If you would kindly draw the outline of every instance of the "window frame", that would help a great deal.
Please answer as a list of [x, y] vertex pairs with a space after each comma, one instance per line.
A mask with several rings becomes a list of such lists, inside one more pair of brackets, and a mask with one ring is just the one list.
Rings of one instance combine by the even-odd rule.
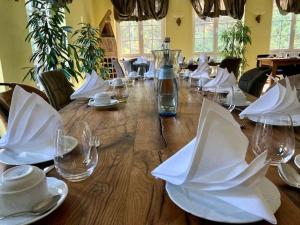
[[[296, 31], [297, 15], [293, 13], [291, 15], [290, 31], [289, 38], [289, 44], [288, 48], [285, 48], [271, 49], [272, 28], [273, 16], [273, 11], [276, 7], [277, 10], [277, 6], [275, 2], [276, 1], [273, 1], [272, 16], [271, 26], [270, 39], [269, 37], [270, 42], [269, 46], [269, 50], [271, 54], [279, 54], [283, 52], [296, 53], [298, 53], [300, 49], [300, 48], [294, 48], [294, 44], [296, 35]], [[283, 14], [282, 16], [284, 16]], [[300, 23], [300, 20], [299, 21]]]
[[[193, 12], [192, 26], [193, 38], [193, 52], [194, 56], [198, 56], [200, 54], [207, 54], [214, 58], [217, 58], [221, 56], [221, 54], [218, 48], [218, 40], [219, 22], [219, 17], [212, 18], [213, 20], [213, 51], [209, 52], [206, 52], [196, 51], [195, 46], [196, 48], [196, 44], [195, 39], [196, 41], [195, 34], [195, 30], [196, 20], [198, 16], [196, 13], [197, 12]], [[237, 21], [236, 19], [235, 21]]]
[[[139, 49], [139, 53], [129, 54], [122, 54], [121, 46], [120, 29], [120, 23], [122, 22], [116, 22], [116, 33], [117, 43], [118, 53], [118, 57], [127, 58], [132, 58], [141, 56], [150, 57], [153, 55], [150, 53], [145, 53], [144, 50], [144, 45], [143, 26], [142, 21], [138, 21], [138, 33]], [[161, 38], [163, 42], [163, 40], [166, 34], [166, 25], [165, 18], [157, 21], [161, 21]]]

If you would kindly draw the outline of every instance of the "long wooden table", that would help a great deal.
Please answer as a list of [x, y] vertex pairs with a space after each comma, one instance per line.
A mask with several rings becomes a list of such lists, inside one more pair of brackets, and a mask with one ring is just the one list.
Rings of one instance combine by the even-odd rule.
[[[176, 118], [158, 118], [152, 81], [139, 81], [134, 87], [130, 88], [130, 96], [127, 103], [115, 110], [101, 111], [88, 107], [86, 101], [74, 101], [60, 111], [66, 124], [73, 123], [80, 120], [88, 121], [95, 134], [99, 135], [103, 144], [99, 151], [99, 163], [93, 175], [86, 180], [78, 183], [67, 182], [69, 189], [69, 194], [63, 204], [54, 213], [34, 224], [65, 225], [86, 225], [90, 224], [101, 225], [205, 225], [217, 223], [196, 217], [182, 210], [173, 203], [165, 192], [164, 181], [152, 177], [150, 173], [153, 169], [190, 141], [196, 134], [199, 114], [203, 98], [200, 93], [188, 89], [185, 82], [181, 82], [179, 112]], [[289, 187], [282, 182], [277, 173], [276, 168], [271, 167], [268, 172], [267, 177], [273, 181], [280, 190], [282, 203], [276, 215], [279, 225], [300, 225], [300, 191]], [[254, 126], [249, 121], [243, 130], [249, 138], [252, 134]], [[300, 142], [297, 134], [297, 152], [300, 153]], [[60, 178], [55, 170], [48, 175]], [[250, 150], [246, 156], [249, 161], [253, 156]], [[255, 224], [268, 224], [265, 220]]]

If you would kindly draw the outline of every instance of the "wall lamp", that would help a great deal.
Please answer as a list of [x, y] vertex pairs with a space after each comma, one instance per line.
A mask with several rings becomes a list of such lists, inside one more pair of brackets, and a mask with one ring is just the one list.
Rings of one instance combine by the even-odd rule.
[[183, 17], [182, 13], [176, 13], [178, 14], [174, 14], [173, 16], [175, 19], [177, 25], [180, 26], [182, 22]]

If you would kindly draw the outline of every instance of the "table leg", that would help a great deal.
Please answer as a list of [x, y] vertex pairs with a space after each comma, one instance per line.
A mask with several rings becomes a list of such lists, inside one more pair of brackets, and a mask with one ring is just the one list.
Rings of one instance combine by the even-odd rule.
[[[276, 79], [277, 65], [278, 64], [273, 64], [272, 68], [271, 75], [274, 79]], [[274, 81], [272, 78], [270, 84], [271, 82], [271, 86], [274, 82]]]

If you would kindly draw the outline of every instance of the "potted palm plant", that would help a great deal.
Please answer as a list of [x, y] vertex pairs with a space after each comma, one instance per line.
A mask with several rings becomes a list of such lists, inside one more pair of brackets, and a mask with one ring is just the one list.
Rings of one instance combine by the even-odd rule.
[[81, 27], [77, 30], [74, 32], [73, 36], [76, 37], [75, 41], [76, 47], [78, 50], [81, 62], [81, 68], [83, 72], [90, 73], [94, 70], [104, 78], [106, 78], [107, 74], [107, 72], [106, 68], [102, 66], [102, 64], [104, 56], [104, 51], [100, 46], [101, 39], [100, 38], [100, 32], [98, 28], [93, 27], [88, 23], [80, 23]]
[[245, 56], [246, 50], [246, 46], [247, 44], [251, 44], [251, 32], [249, 27], [244, 25], [241, 21], [237, 21], [233, 26], [226, 30], [221, 34], [221, 38], [224, 44], [224, 48], [221, 52], [224, 57], [231, 57], [240, 58], [242, 59], [241, 68], [243, 70], [247, 64], [247, 61]]
[[29, 78], [36, 80], [36, 74], [39, 74], [45, 71], [54, 70], [62, 70], [68, 79], [73, 78], [78, 82], [78, 76], [81, 76], [80, 72], [79, 59], [76, 49], [72, 44], [68, 43], [67, 35], [72, 32], [72, 27], [64, 25], [65, 17], [65, 12], [70, 12], [69, 9], [65, 3], [62, 3], [66, 1], [42, 0], [28, 0], [25, 4], [30, 4], [33, 10], [28, 19], [27, 28], [30, 30], [25, 40], [34, 44], [33, 54], [28, 60], [36, 66], [31, 67], [27, 67], [28, 71], [23, 79]]

